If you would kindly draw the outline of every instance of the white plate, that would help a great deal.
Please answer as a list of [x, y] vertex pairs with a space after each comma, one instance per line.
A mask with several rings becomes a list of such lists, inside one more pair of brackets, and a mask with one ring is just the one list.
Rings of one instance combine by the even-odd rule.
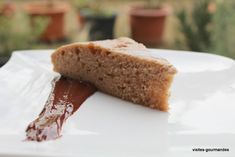
[[[111, 96], [98, 92], [91, 96], [73, 116], [67, 121], [63, 130], [63, 137], [57, 140], [39, 143], [35, 142], [24, 142], [26, 126], [39, 114], [42, 109], [50, 91], [50, 81], [58, 74], [53, 72], [50, 58], [51, 50], [43, 50], [41, 51], [27, 51], [15, 52], [10, 60], [4, 67], [0, 69], [0, 156], [75, 156], [90, 157], [133, 156], [133, 157], [166, 156], [235, 156], [235, 64], [234, 60], [215, 55], [200, 53], [195, 53], [165, 50], [151, 50], [151, 56], [161, 56], [169, 60], [179, 71], [175, 78], [171, 89], [170, 106], [170, 111], [167, 113], [154, 110], [127, 102]], [[226, 148], [230, 151], [197, 152], [193, 151], [194, 148]]]

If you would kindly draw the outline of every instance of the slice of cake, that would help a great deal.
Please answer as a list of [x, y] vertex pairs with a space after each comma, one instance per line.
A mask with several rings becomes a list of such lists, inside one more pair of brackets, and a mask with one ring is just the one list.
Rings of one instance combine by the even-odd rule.
[[54, 65], [54, 70], [64, 76], [92, 83], [94, 85], [101, 91], [134, 103], [140, 104], [163, 111], [168, 111], [168, 105], [169, 89], [176, 71], [176, 70], [167, 60], [159, 58], [154, 58], [143, 54], [148, 54], [148, 49], [142, 44], [140, 44], [129, 38], [117, 38], [119, 39], [88, 42], [80, 42], [60, 47], [52, 54], [52, 62]]

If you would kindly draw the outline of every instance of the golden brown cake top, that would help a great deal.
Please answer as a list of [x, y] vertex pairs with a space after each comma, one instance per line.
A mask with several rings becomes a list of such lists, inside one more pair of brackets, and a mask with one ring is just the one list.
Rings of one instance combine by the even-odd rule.
[[98, 41], [94, 41], [93, 43], [98, 45], [102, 47], [104, 47], [110, 49], [114, 51], [117, 51], [128, 52], [136, 50], [139, 51], [145, 51], [147, 50], [145, 46], [143, 44], [135, 42], [135, 41], [129, 38], [125, 37], [120, 37], [120, 38], [112, 40], [106, 40]]
[[156, 55], [152, 56], [148, 49], [142, 44], [135, 41], [129, 38], [125, 37], [120, 37], [120, 38], [109, 40], [111, 39], [97, 41], [85, 42], [78, 42], [67, 45], [61, 47], [62, 49], [65, 48], [65, 49], [71, 47], [82, 45], [88, 45], [92, 46], [97, 47], [108, 50], [113, 53], [123, 53], [123, 54], [132, 56], [140, 58], [163, 65], [170, 73], [176, 73], [176, 70], [167, 60], [160, 57], [156, 57]]

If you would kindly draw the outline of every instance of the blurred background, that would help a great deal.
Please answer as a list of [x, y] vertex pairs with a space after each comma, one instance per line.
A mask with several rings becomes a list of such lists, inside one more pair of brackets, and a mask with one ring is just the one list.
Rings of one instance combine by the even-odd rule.
[[125, 36], [130, 37], [137, 41], [144, 43], [147, 47], [154, 48], [181, 50], [187, 50], [199, 52], [205, 52], [218, 54], [235, 59], [235, 0], [0, 0], [0, 67], [7, 61], [14, 50], [37, 49], [54, 49], [61, 45], [73, 42], [82, 41], [108, 39]]

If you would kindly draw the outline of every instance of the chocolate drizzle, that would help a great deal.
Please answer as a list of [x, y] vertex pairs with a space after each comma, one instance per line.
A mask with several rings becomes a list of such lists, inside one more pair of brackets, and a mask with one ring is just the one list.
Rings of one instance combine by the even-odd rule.
[[52, 82], [52, 90], [46, 103], [42, 111], [39, 115], [37, 119], [30, 123], [26, 130], [26, 139], [32, 141], [39, 141], [50, 140], [58, 138], [61, 136], [61, 133], [64, 122], [75, 112], [76, 112], [83, 102], [96, 91], [95, 87], [87, 83], [67, 78], [63, 77], [55, 78]]

